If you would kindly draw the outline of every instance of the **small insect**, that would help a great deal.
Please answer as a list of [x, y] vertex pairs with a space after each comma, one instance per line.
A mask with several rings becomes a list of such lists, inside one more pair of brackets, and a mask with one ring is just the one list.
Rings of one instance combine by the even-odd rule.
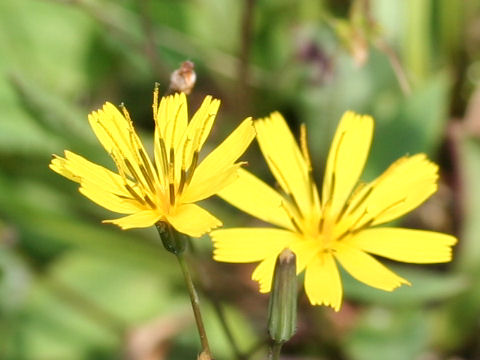
[[180, 68], [176, 70], [171, 74], [169, 91], [173, 93], [178, 92], [182, 92], [186, 94], [190, 94], [192, 90], [195, 85], [196, 79], [196, 74], [194, 70], [194, 63], [190, 61], [186, 61], [181, 64]]

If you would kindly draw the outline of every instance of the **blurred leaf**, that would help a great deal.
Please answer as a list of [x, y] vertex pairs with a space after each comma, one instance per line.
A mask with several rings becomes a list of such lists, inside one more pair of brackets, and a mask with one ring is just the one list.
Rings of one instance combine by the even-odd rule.
[[429, 336], [428, 329], [425, 319], [421, 311], [417, 310], [407, 310], [391, 312], [380, 308], [375, 308], [364, 313], [359, 320], [354, 331], [348, 336], [345, 343], [345, 347], [350, 359], [355, 360], [394, 360], [417, 359], [425, 351]]
[[31, 294], [29, 303], [24, 309], [22, 321], [18, 324], [14, 333], [10, 333], [7, 338], [11, 343], [12, 354], [8, 358], [16, 358], [13, 354], [18, 351], [15, 343], [21, 341], [23, 356], [28, 359], [36, 358], [81, 359], [86, 359], [93, 347], [107, 347], [112, 351], [119, 343], [115, 336], [108, 330], [76, 310], [71, 304], [56, 296], [46, 289], [38, 285]]
[[0, 63], [4, 66], [19, 72], [44, 84], [49, 88], [53, 88], [67, 93], [72, 96], [83, 90], [87, 76], [82, 70], [83, 66], [84, 55], [88, 45], [88, 39], [93, 22], [90, 18], [70, 6], [64, 6], [48, 1], [25, 0], [23, 1], [1, 1], [0, 6], [0, 49], [3, 55]]
[[[7, 180], [0, 171], [0, 209], [9, 209], [4, 216], [17, 227], [22, 239], [22, 246], [28, 248], [39, 256], [53, 256], [61, 249], [73, 246], [112, 258], [119, 257], [134, 262], [139, 266], [146, 266], [161, 267], [167, 272], [174, 259], [168, 255], [156, 241], [158, 238], [155, 229], [124, 231], [110, 225], [101, 224], [99, 218], [81, 219], [73, 210], [79, 206], [67, 206], [71, 199], [65, 197], [65, 194], [44, 186], [26, 181], [16, 181], [17, 186], [13, 186], [11, 181]], [[76, 193], [78, 197], [78, 202], [87, 204], [92, 208], [99, 208]], [[157, 256], [165, 256], [165, 260], [159, 261]], [[144, 234], [150, 234], [147, 238]]]
[[470, 340], [472, 335], [478, 331], [478, 319], [480, 315], [480, 267], [480, 244], [478, 236], [480, 232], [480, 190], [478, 186], [478, 180], [480, 176], [480, 143], [478, 139], [470, 138], [466, 133], [459, 143], [459, 154], [461, 161], [461, 172], [463, 176], [462, 191], [463, 219], [460, 239], [455, 260], [455, 268], [457, 272], [470, 279], [471, 284], [465, 291], [447, 305], [440, 325], [443, 331], [443, 335], [440, 340], [447, 349], [460, 347]]
[[[109, 258], [102, 256], [96, 256], [86, 252], [77, 251], [66, 254], [49, 269], [49, 277], [70, 288], [116, 318], [121, 322], [132, 325], [149, 320], [159, 314], [165, 314], [179, 307], [188, 307], [188, 297], [182, 296], [179, 300], [172, 290], [172, 280], [180, 279], [180, 273], [175, 271], [169, 273], [155, 268], [140, 268], [133, 262], [120, 258]], [[160, 248], [158, 258], [170, 256]]]
[[28, 295], [32, 280], [32, 276], [24, 260], [10, 249], [4, 246], [0, 247], [0, 267], [1, 271], [0, 284], [0, 312], [2, 313], [15, 312], [22, 307]]
[[[2, 112], [2, 121], [0, 121], [0, 154], [7, 155], [17, 154], [24, 155], [34, 155], [38, 153], [51, 153], [56, 147], [60, 146], [61, 141], [57, 138], [52, 137], [34, 121], [26, 111], [21, 107], [21, 102], [12, 86], [6, 81], [0, 77], [0, 105]], [[0, 67], [0, 76], [2, 71]]]
[[[257, 343], [258, 337], [248, 320], [248, 318], [234, 307], [223, 305], [223, 308], [226, 321], [232, 331], [232, 334], [241, 352], [245, 353], [253, 347]], [[202, 298], [203, 309], [205, 310], [206, 324], [207, 329], [211, 346], [214, 351], [215, 358], [222, 359], [234, 359], [235, 355], [221, 326], [218, 317], [207, 299]]]
[[[195, 34], [196, 39], [211, 47], [219, 49], [231, 54], [237, 51], [240, 45], [240, 19], [243, 9], [244, 2], [239, 2], [235, 0], [226, 0], [222, 1], [210, 0], [203, 0], [192, 4], [187, 8], [186, 21], [188, 25], [188, 30], [191, 34]], [[206, 22], [212, 26], [204, 26]]]
[[464, 210], [463, 211], [463, 227], [461, 233], [461, 239], [456, 260], [459, 270], [468, 273], [472, 271], [476, 272], [480, 271], [480, 242], [478, 236], [480, 233], [480, 189], [478, 185], [480, 177], [480, 141], [477, 139], [466, 137], [460, 144], [459, 154], [461, 162], [461, 174], [463, 177], [462, 198]]
[[397, 289], [391, 292], [387, 292], [375, 289], [368, 286], [355, 280], [344, 272], [342, 278], [344, 278], [346, 298], [358, 301], [374, 304], [379, 304], [397, 307], [400, 306], [418, 306], [423, 304], [443, 302], [456, 296], [462, 292], [472, 284], [463, 276], [455, 274], [441, 273], [418, 268], [408, 268], [404, 266], [395, 266], [387, 265], [401, 276], [410, 281], [412, 285], [408, 286], [404, 285]]
[[403, 41], [405, 66], [411, 71], [414, 79], [414, 83], [422, 83], [426, 79], [430, 72], [432, 60], [430, 46], [431, 40], [430, 35], [431, 17], [433, 2], [429, 0], [408, 0], [406, 10], [409, 15], [406, 19], [407, 21], [405, 31], [406, 36]]
[[75, 144], [85, 145], [85, 143], [91, 145], [93, 138], [93, 134], [89, 127], [87, 119], [86, 112], [81, 111], [75, 104], [69, 103], [63, 98], [63, 94], [56, 94], [48, 91], [40, 86], [39, 82], [34, 82], [27, 78], [24, 74], [13, 72], [10, 76], [10, 80], [18, 94], [18, 98], [23, 106], [30, 114], [33, 119], [46, 129], [57, 136], [62, 136], [64, 141], [70, 145]]
[[401, 157], [408, 154], [412, 155], [421, 152], [429, 154], [435, 153], [444, 136], [445, 127], [447, 122], [448, 100], [450, 85], [450, 78], [445, 74], [439, 74], [421, 88], [417, 89], [407, 98], [398, 102], [396, 108], [388, 107], [395, 112], [389, 114], [385, 113], [377, 118], [376, 130], [369, 162], [366, 170], [367, 178], [376, 177], [388, 167], [392, 162]]

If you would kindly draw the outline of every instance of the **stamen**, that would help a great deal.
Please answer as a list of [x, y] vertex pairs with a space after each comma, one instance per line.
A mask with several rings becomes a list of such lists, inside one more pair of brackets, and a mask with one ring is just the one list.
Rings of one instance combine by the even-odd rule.
[[[351, 214], [357, 210], [366, 200], [370, 195], [372, 193], [373, 187], [370, 187], [365, 193], [351, 209], [349, 209], [349, 214]], [[349, 205], [351, 205], [350, 203]]]
[[130, 185], [126, 184], [124, 184], [125, 187], [132, 196], [143, 205], [145, 205], [145, 202]]
[[368, 220], [368, 221], [359, 227], [357, 228], [355, 228], [359, 221], [363, 216], [364, 215], [362, 215], [351, 228], [347, 229], [346, 231], [336, 238], [336, 241], [339, 241], [346, 237], [349, 234], [353, 234], [357, 233], [362, 230], [369, 227], [373, 222], [374, 220], [373, 218]]
[[156, 81], [154, 87], [153, 99], [153, 103], [152, 107], [153, 109], [153, 117], [156, 124], [157, 124], [158, 103], [159, 93], [159, 88], [160, 84], [157, 82]]
[[125, 106], [124, 103], [121, 103], [119, 106], [123, 113], [123, 114], [129, 125], [129, 128], [133, 129], [133, 123], [130, 116], [128, 111]]
[[340, 136], [340, 138], [337, 146], [335, 150], [336, 150], [334, 158], [334, 162], [333, 165], [331, 181], [330, 192], [328, 195], [328, 199], [329, 199], [333, 198], [335, 191], [336, 181], [335, 176], [336, 178], [336, 174], [335, 170], [337, 167], [338, 158], [339, 152], [340, 147], [341, 149], [341, 144], [344, 138], [345, 132], [344, 130]]
[[174, 152], [173, 148], [170, 148], [170, 154], [169, 173], [168, 179], [169, 185], [169, 190], [170, 204], [173, 206], [175, 202], [175, 187], [174, 180], [175, 182], [174, 175], [175, 167], [174, 156]]
[[143, 164], [140, 164], [140, 169], [146, 181], [148, 186], [152, 193], [154, 193], [156, 192], [155, 187], [153, 183], [151, 176], [150, 178]]
[[[170, 147], [171, 151], [175, 146], [175, 136], [178, 119], [180, 112], [183, 106], [183, 103], [180, 103], [180, 105], [177, 109], [175, 116], [173, 120], [172, 131], [171, 136]], [[175, 95], [175, 97], [178, 97], [178, 95]]]
[[[110, 156], [113, 160], [115, 164], [120, 175], [126, 184], [127, 180], [127, 176], [121, 163], [120, 160], [114, 152], [112, 152], [114, 151], [110, 152]], [[121, 157], [121, 154], [120, 155]]]
[[288, 183], [279, 168], [270, 156], [267, 156], [267, 158], [275, 170], [278, 175], [280, 179], [284, 184], [286, 188], [287, 189], [282, 189], [289, 198], [294, 206], [298, 214], [303, 219], [303, 215], [297, 202], [288, 184]]
[[311, 159], [308, 151], [307, 142], [307, 133], [306, 126], [303, 122], [301, 125], [300, 131], [301, 130], [300, 136], [300, 140], [301, 148], [303, 155], [308, 167], [308, 169], [310, 172], [312, 168], [311, 163]]
[[346, 212], [347, 209], [349, 205], [350, 204], [346, 201], [343, 205], [341, 210], [335, 219], [335, 224], [338, 224]]
[[[137, 163], [141, 165], [142, 161], [146, 168], [149, 168], [148, 164], [149, 164], [148, 160], [144, 152], [143, 147], [135, 132], [131, 118], [128, 111], [122, 102], [120, 106], [124, 116], [128, 123], [129, 127], [128, 129], [129, 133], [129, 138], [131, 148], [137, 150], [132, 152]], [[149, 169], [149, 173], [151, 174], [151, 169]], [[141, 158], [137, 155], [140, 154]], [[153, 174], [151, 177], [153, 178]]]
[[186, 178], [186, 173], [185, 169], [181, 169], [180, 180], [179, 187], [177, 193], [180, 194], [182, 193], [184, 186]]
[[147, 203], [154, 209], [157, 208], [156, 204], [152, 201], [148, 195], [147, 194], [144, 198]]
[[143, 184], [143, 183], [140, 178], [136, 171], [133, 167], [131, 163], [127, 158], [123, 159], [126, 166], [129, 171], [134, 178], [139, 184]]
[[287, 205], [286, 205], [284, 201], [282, 201], [281, 204], [285, 211], [295, 229], [298, 233], [303, 233], [293, 214], [291, 212]]
[[175, 188], [173, 183], [169, 183], [169, 189], [170, 205], [172, 205], [173, 206], [175, 202]]
[[186, 156], [187, 146], [191, 140], [192, 139], [187, 138], [184, 144], [182, 155], [182, 160], [181, 169], [180, 180], [178, 189], [177, 193], [179, 193], [180, 194], [183, 190], [186, 178]]
[[168, 161], [166, 147], [165, 142], [163, 138], [160, 138], [160, 146], [162, 158], [163, 173], [164, 177], [167, 177], [168, 175]]
[[379, 213], [372, 218], [372, 220], [374, 220], [379, 217], [386, 213], [388, 211], [406, 201], [406, 198], [403, 198], [393, 203], [387, 207], [385, 208]]
[[[145, 153], [143, 149], [140, 148], [139, 151], [140, 156], [142, 160], [143, 166], [147, 172], [148, 177], [147, 175], [146, 179], [149, 178], [152, 180], [155, 179], [153, 172], [150, 165], [152, 165], [151, 164]], [[141, 166], [140, 166], [141, 168], [143, 167]]]
[[130, 196], [128, 196], [120, 194], [113, 194], [116, 196], [122, 199], [127, 200], [137, 200], [135, 199]]
[[192, 180], [195, 169], [197, 165], [199, 154], [197, 150], [195, 150], [193, 155], [192, 162], [187, 172], [187, 177], [185, 181], [187, 185], [190, 184], [191, 180]]
[[103, 123], [101, 122], [97, 119], [97, 123], [105, 132], [112, 142], [114, 146], [119, 153], [122, 158], [126, 158], [126, 157], [121, 150], [121, 148], [116, 140], [116, 139]]
[[173, 168], [174, 171], [175, 160], [175, 156], [174, 149], [172, 148], [170, 148], [169, 155], [169, 181], [171, 182], [173, 182], [173, 178], [172, 177], [172, 181], [170, 181], [170, 173]]
[[332, 204], [331, 203], [334, 195], [336, 183], [336, 175], [335, 171], [332, 171], [331, 182], [330, 191], [331, 189], [328, 199], [328, 203]]
[[193, 176], [195, 169], [197, 165], [199, 154], [199, 149], [200, 145], [201, 135], [203, 132], [203, 128], [201, 129], [197, 129], [194, 135], [193, 143], [192, 145], [192, 149], [194, 152], [192, 156], [192, 160], [190, 165], [187, 170], [186, 185], [190, 184], [190, 182]]
[[365, 216], [367, 213], [368, 215], [367, 209], [364, 210], [364, 211], [350, 227], [350, 231], [353, 230], [355, 230], [357, 226], [360, 222]]
[[203, 122], [202, 126], [199, 131], [197, 129], [198, 138], [196, 137], [195, 139], [194, 148], [199, 151], [201, 146], [201, 142], [203, 137], [206, 130], [207, 123], [209, 122], [210, 118], [214, 117], [216, 115], [214, 114], [209, 114], [207, 117], [206, 121]]
[[319, 224], [319, 232], [321, 233], [323, 230], [323, 226], [325, 221], [323, 220], [325, 219], [323, 215], [320, 219]]
[[310, 186], [309, 187], [309, 192], [308, 190], [310, 203], [313, 205], [314, 201], [314, 192], [316, 188], [313, 177], [312, 166], [307, 144], [307, 130], [305, 124], [301, 124], [300, 142], [303, 155], [305, 161], [307, 165], [307, 182]]
[[[122, 159], [124, 159], [124, 162], [128, 169], [131, 173], [130, 175], [135, 178], [139, 182], [141, 182], [138, 176], [132, 166], [126, 155], [121, 151], [121, 148], [112, 133], [108, 130], [104, 124], [97, 120], [97, 122], [102, 128], [109, 137], [113, 144], [116, 150], [119, 154]], [[113, 158], [119, 172], [121, 171], [120, 169], [122, 168], [121, 163], [118, 158], [115, 157], [111, 151], [111, 157]], [[130, 127], [129, 132], [131, 137], [134, 136], [133, 126], [130, 119]], [[121, 106], [124, 110], [124, 114], [126, 112], [127, 116], [129, 115], [125, 108]], [[140, 162], [137, 155], [137, 162]]]

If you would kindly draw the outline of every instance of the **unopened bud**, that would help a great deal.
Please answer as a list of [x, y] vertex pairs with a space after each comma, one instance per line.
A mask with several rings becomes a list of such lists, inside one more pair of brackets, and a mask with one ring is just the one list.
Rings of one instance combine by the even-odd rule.
[[268, 330], [272, 340], [277, 343], [282, 343], [288, 341], [294, 334], [296, 330], [297, 302], [297, 287], [296, 264], [296, 258], [294, 253], [288, 249], [284, 249], [280, 254], [277, 259], [275, 267], [271, 294], [269, 304]]
[[180, 68], [176, 70], [171, 74], [170, 81], [170, 92], [182, 92], [186, 94], [190, 94], [192, 90], [195, 85], [196, 79], [196, 74], [194, 70], [194, 63], [190, 61], [186, 61], [181, 64]]

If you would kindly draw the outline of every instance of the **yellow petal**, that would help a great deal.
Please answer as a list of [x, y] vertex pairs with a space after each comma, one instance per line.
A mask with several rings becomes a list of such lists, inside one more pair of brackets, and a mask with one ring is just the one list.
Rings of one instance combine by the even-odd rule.
[[276, 256], [292, 242], [296, 240], [298, 235], [286, 230], [266, 228], [232, 228], [234, 229], [217, 230], [210, 233], [214, 246], [214, 259], [217, 261], [240, 263], [261, 261], [269, 257]]
[[88, 119], [93, 130], [99, 140], [109, 154], [113, 152], [114, 149], [119, 151], [131, 160], [133, 159], [130, 139], [131, 133], [131, 125], [123, 115], [113, 104], [106, 102], [102, 108], [89, 114]]
[[157, 126], [160, 132], [161, 137], [164, 139], [167, 151], [167, 155], [170, 148], [177, 149], [179, 148], [180, 141], [186, 130], [188, 122], [188, 113], [186, 97], [184, 93], [176, 93], [176, 94], [164, 97], [161, 99], [157, 114]]
[[249, 172], [243, 169], [238, 169], [238, 178], [232, 183], [218, 193], [219, 196], [241, 210], [266, 222], [277, 225], [284, 228], [293, 229], [291, 222], [285, 211], [281, 205], [284, 200], [282, 196], [269, 186]]
[[[206, 96], [203, 101], [200, 107], [193, 116], [187, 128], [181, 141], [182, 147], [185, 143], [185, 147], [180, 150], [182, 150], [182, 162], [184, 162], [184, 168], [188, 169], [190, 166], [195, 153], [199, 153], [210, 132], [220, 105], [220, 101], [209, 96]], [[184, 150], [185, 154], [183, 154]]]
[[146, 208], [143, 206], [135, 200], [131, 200], [125, 199], [114, 194], [99, 187], [94, 184], [87, 181], [84, 181], [78, 191], [97, 204], [111, 211], [124, 214], [129, 214], [137, 212]]
[[343, 291], [340, 277], [337, 266], [331, 254], [323, 254], [323, 255], [315, 256], [314, 260], [307, 266], [305, 276], [305, 291], [309, 300], [312, 305], [324, 305], [332, 307], [337, 311], [340, 309]]
[[397, 228], [375, 228], [362, 231], [344, 241], [350, 245], [369, 253], [382, 256], [390, 259], [410, 263], [437, 263], [450, 261], [452, 257], [452, 251], [451, 247], [457, 242], [456, 238], [450, 235], [435, 232], [416, 230]]
[[191, 184], [187, 186], [187, 187], [182, 194], [181, 198], [181, 202], [188, 203], [199, 201], [214, 195], [219, 191], [232, 183], [238, 178], [238, 170], [241, 164], [237, 164], [224, 169], [222, 173], [214, 173], [209, 177], [198, 180], [194, 184], [193, 179]]
[[159, 215], [157, 211], [151, 210], [145, 210], [118, 219], [110, 220], [105, 220], [101, 222], [106, 223], [111, 223], [116, 225], [125, 230], [133, 228], [142, 228], [149, 227], [153, 225], [160, 220], [161, 216]]
[[[140, 168], [140, 164], [149, 169], [150, 173], [154, 174], [153, 167], [141, 141], [135, 131], [131, 120], [126, 118], [115, 106], [108, 102], [101, 109], [93, 112], [88, 116], [89, 122], [97, 137], [108, 153], [114, 155], [117, 160], [117, 166], [122, 167], [124, 172], [134, 177], [130, 168], [124, 164], [128, 161], [145, 187], [147, 186], [147, 182]], [[143, 159], [140, 158], [142, 153]]]
[[372, 225], [384, 223], [399, 217], [419, 206], [437, 190], [438, 171], [438, 167], [427, 159], [425, 154], [418, 154], [411, 157], [405, 157], [398, 160], [394, 163], [378, 178], [370, 184], [371, 192], [366, 198], [363, 203], [356, 211], [358, 214], [368, 212], [368, 219], [373, 219]]
[[314, 202], [312, 196], [312, 184], [309, 176], [307, 164], [286, 122], [279, 113], [272, 113], [269, 118], [260, 119], [255, 122], [255, 128], [257, 132], [257, 138], [262, 152], [271, 171], [282, 188], [287, 194], [291, 194], [304, 214], [310, 213]]
[[259, 291], [262, 293], [266, 293], [270, 292], [272, 283], [274, 270], [277, 258], [279, 254], [275, 254], [274, 256], [271, 256], [262, 261], [256, 268], [252, 274], [252, 279], [259, 282]]
[[[181, 169], [188, 170], [191, 165], [195, 153], [199, 153], [205, 141], [209, 134], [217, 113], [220, 102], [207, 96], [204, 100], [201, 106], [187, 126], [187, 119], [181, 126], [182, 132], [179, 136], [178, 141], [175, 142], [175, 156], [174, 177], [177, 184], [180, 182], [181, 174]], [[160, 159], [160, 151], [157, 152], [156, 158]], [[183, 100], [186, 106], [185, 94], [182, 94]], [[170, 153], [166, 158], [170, 159]], [[159, 160], [156, 160], [158, 165]], [[169, 142], [167, 142], [168, 147]]]
[[255, 131], [252, 120], [248, 118], [241, 123], [228, 137], [203, 160], [195, 171], [192, 179], [191, 186], [193, 187], [197, 184], [201, 183], [224, 172], [226, 168], [231, 167], [245, 151], [255, 136]]
[[67, 160], [54, 154], [54, 158], [50, 161], [49, 168], [59, 174], [67, 178], [72, 181], [79, 183], [81, 180], [81, 178], [73, 173], [69, 170], [68, 170], [66, 166]]
[[391, 291], [403, 284], [410, 284], [408, 281], [400, 277], [391, 271], [371, 256], [360, 250], [338, 241], [335, 246], [336, 251], [334, 254], [335, 257], [350, 275], [359, 281], [364, 283], [372, 287], [387, 291]]
[[329, 206], [331, 214], [338, 214], [351, 193], [363, 170], [369, 151], [372, 139], [374, 123], [372, 117], [358, 115], [352, 112], [346, 112], [343, 116], [337, 129], [329, 152], [325, 173], [322, 192], [322, 203], [324, 207]]
[[196, 112], [192, 118], [188, 126], [187, 132], [187, 136], [193, 140], [197, 136], [197, 132], [199, 135], [198, 144], [195, 144], [196, 146], [192, 148], [194, 152], [195, 150], [200, 151], [208, 136], [210, 132], [220, 105], [220, 100], [214, 99], [210, 96], [206, 96], [200, 107]]
[[[65, 158], [63, 162], [63, 168], [74, 176], [73, 180], [80, 183], [83, 181], [87, 181], [93, 184], [97, 187], [103, 189], [108, 192], [114, 193], [118, 195], [131, 196], [126, 189], [124, 181], [121, 176], [101, 166], [91, 162], [81, 156], [69, 151], [65, 151]], [[133, 183], [129, 181], [128, 185], [133, 186]]]
[[319, 251], [322, 249], [321, 244], [318, 239], [312, 238], [307, 238], [306, 236], [298, 234], [296, 241], [292, 242], [289, 246], [290, 250], [294, 252], [296, 256], [296, 270], [297, 274], [301, 273], [310, 263], [314, 258], [318, 256]]
[[185, 204], [178, 207], [175, 212], [166, 216], [168, 222], [178, 231], [193, 237], [199, 237], [213, 229], [222, 225], [222, 222], [202, 208], [194, 204]]

